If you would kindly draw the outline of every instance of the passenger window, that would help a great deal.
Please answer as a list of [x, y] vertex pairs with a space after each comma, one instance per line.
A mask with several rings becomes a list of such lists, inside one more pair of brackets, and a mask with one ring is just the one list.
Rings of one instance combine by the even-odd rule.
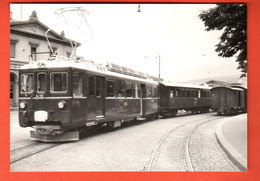
[[51, 92], [66, 92], [67, 90], [67, 73], [63, 72], [61, 73], [51, 73], [51, 84], [50, 88]]
[[201, 92], [202, 91], [198, 90], [198, 98], [201, 98]]
[[135, 96], [136, 98], [140, 98], [141, 97], [141, 93], [140, 84], [135, 84]]
[[114, 97], [114, 81], [112, 80], [107, 80], [107, 97]]
[[83, 74], [78, 72], [74, 72], [73, 75], [73, 96], [83, 96]]
[[89, 91], [89, 96], [94, 96], [95, 94], [95, 77], [94, 76], [90, 76], [88, 77]]
[[147, 85], [146, 88], [146, 97], [152, 97], [152, 87]]
[[190, 92], [191, 91], [187, 90], [187, 97], [190, 97]]
[[176, 89], [176, 97], [179, 97], [180, 95], [180, 90], [178, 89]]
[[126, 97], [133, 97], [134, 94], [132, 93], [134, 92], [133, 85], [132, 83], [126, 83]]
[[46, 91], [46, 74], [44, 73], [39, 73], [37, 76], [37, 92], [41, 92], [41, 93]]
[[124, 97], [125, 95], [125, 82], [122, 80], [118, 80], [117, 95], [119, 97]]
[[173, 92], [174, 92], [171, 88], [170, 93], [170, 98], [173, 98]]

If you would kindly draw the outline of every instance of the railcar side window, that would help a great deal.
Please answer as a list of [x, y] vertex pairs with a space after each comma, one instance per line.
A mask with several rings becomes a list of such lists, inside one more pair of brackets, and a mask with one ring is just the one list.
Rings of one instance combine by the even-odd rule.
[[201, 98], [201, 90], [198, 90], [198, 98]]
[[126, 85], [126, 97], [133, 97], [133, 84], [129, 82], [127, 82]]
[[45, 92], [46, 90], [46, 74], [44, 73], [39, 73], [37, 76], [37, 92]]
[[83, 74], [78, 72], [74, 72], [73, 75], [73, 96], [83, 96], [83, 90], [82, 92], [83, 88]]
[[88, 80], [89, 88], [89, 94], [90, 96], [94, 96], [95, 94], [95, 77], [94, 76], [90, 76], [88, 77], [89, 81]]
[[114, 81], [112, 80], [107, 80], [107, 97], [114, 97]]
[[135, 84], [135, 96], [136, 98], [140, 98], [141, 97], [141, 93], [140, 84]]
[[21, 81], [20, 79], [21, 85], [20, 83], [21, 87], [20, 86], [21, 90], [20, 88], [21, 92], [22, 93], [32, 93], [34, 89], [34, 77], [32, 73], [25, 73], [27, 74], [22, 74], [21, 77]]
[[122, 80], [118, 80], [118, 84], [117, 95], [119, 97], [124, 97], [125, 95], [125, 82]]
[[63, 72], [58, 72], [60, 73], [56, 72], [58, 73], [54, 72], [56, 73], [51, 73], [51, 82], [50, 91], [53, 92], [65, 92], [67, 91], [68, 77], [67, 73]]

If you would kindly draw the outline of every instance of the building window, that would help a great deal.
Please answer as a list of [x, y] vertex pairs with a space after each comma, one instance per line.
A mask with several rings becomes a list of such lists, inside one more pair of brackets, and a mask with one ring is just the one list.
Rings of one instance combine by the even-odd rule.
[[11, 40], [10, 43], [10, 58], [15, 58], [16, 54], [16, 42], [17, 44], [18, 40]]
[[15, 58], [15, 51], [16, 43], [14, 42], [10, 42], [10, 56], [11, 58]]
[[31, 47], [31, 57], [33, 61], [36, 61], [36, 49], [38, 48], [34, 47]]
[[29, 42], [29, 43], [31, 47], [31, 57], [33, 61], [36, 61], [37, 47], [40, 45], [36, 43]]
[[55, 56], [59, 53], [57, 53], [57, 48], [53, 48], [52, 46], [52, 52], [50, 48], [50, 56]]
[[67, 56], [69, 59], [71, 55], [70, 51], [69, 53], [68, 51], [66, 56]]

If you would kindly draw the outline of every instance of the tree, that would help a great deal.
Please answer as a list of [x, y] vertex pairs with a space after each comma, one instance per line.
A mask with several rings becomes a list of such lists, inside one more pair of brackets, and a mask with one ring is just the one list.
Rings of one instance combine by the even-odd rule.
[[236, 56], [236, 61], [240, 65], [236, 68], [242, 71], [241, 77], [247, 77], [247, 8], [246, 4], [217, 4], [217, 6], [206, 11], [202, 11], [199, 15], [199, 18], [203, 21], [207, 31], [216, 30], [222, 30], [224, 31], [220, 38], [220, 42], [216, 46], [216, 52], [218, 52], [218, 56], [225, 57], [229, 57]]

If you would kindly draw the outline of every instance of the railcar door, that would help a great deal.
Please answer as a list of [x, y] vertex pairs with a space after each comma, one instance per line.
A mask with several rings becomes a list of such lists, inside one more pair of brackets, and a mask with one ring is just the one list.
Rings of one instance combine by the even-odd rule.
[[105, 115], [104, 114], [104, 78], [99, 76], [93, 75], [88, 75], [87, 82], [87, 94], [88, 92], [87, 99], [87, 121], [91, 124], [95, 122], [98, 122], [103, 120]]
[[84, 126], [81, 124], [84, 124], [83, 119], [85, 122], [86, 118], [86, 111], [87, 107], [86, 102], [86, 96], [84, 82], [84, 72], [82, 71], [77, 70], [73, 72], [73, 83], [72, 85], [73, 97], [71, 105], [72, 116], [72, 120], [74, 124], [80, 126]]
[[141, 116], [145, 116], [146, 114], [146, 100], [145, 102], [146, 94], [146, 85], [145, 84], [141, 84], [141, 96], [140, 94], [141, 98]]

